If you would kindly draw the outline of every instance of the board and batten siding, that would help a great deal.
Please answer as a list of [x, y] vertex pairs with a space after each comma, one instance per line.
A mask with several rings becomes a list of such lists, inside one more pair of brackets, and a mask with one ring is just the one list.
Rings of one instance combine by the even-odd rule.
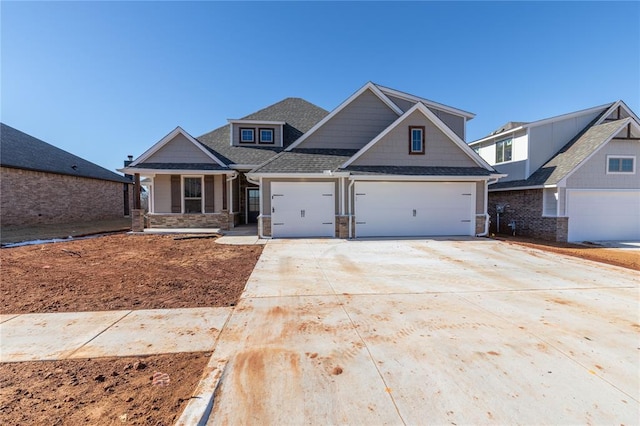
[[298, 148], [352, 149], [360, 149], [374, 138], [398, 118], [397, 114], [370, 90], [366, 90], [318, 129], [299, 145]]
[[[628, 140], [611, 140], [575, 171], [572, 175], [567, 178], [566, 188], [585, 189], [640, 189], [640, 170], [637, 163], [640, 159], [640, 141]], [[607, 174], [607, 156], [635, 156], [635, 174]]]
[[[235, 122], [230, 125], [230, 128], [232, 132], [232, 144], [235, 146], [267, 146], [281, 146], [282, 134], [282, 125], [265, 124], [263, 125], [254, 123], [248, 124], [243, 124]], [[249, 128], [254, 130], [255, 143], [240, 143], [240, 129]], [[274, 143], [259, 143], [259, 129], [273, 129], [273, 133]]]
[[149, 157], [143, 162], [150, 163], [214, 163], [214, 161], [190, 141], [183, 134], [178, 134], [170, 141]]
[[[419, 111], [416, 111], [406, 118], [361, 156], [352, 163], [353, 165], [386, 166], [436, 166], [459, 167], [476, 167], [477, 165], [459, 146], [448, 137], [432, 122]], [[409, 126], [425, 126], [425, 155], [409, 155]]]

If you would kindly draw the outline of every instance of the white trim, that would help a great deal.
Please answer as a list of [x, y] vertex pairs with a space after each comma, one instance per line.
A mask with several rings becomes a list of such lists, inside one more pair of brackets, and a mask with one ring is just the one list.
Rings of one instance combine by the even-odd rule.
[[394, 112], [399, 116], [404, 112], [380, 91], [375, 84], [369, 82], [362, 87], [338, 106], [308, 131], [304, 134], [292, 144], [284, 150], [286, 151], [290, 151], [299, 145], [326, 123], [330, 120], [367, 90], [370, 90]]
[[226, 174], [231, 175], [238, 172], [236, 172], [230, 169], [224, 170], [204, 170], [182, 169], [152, 169], [134, 168], [126, 167], [118, 170], [124, 173], [129, 174], [138, 174], [148, 176], [159, 174], [165, 175], [172, 174], [183, 174], [187, 175], [191, 174], [198, 173], [202, 175], [219, 175]]
[[487, 181], [502, 175], [480, 176], [436, 176], [414, 175], [353, 175], [349, 177], [349, 181], [422, 181], [445, 182], [468, 182]]
[[542, 185], [534, 185], [536, 186], [516, 187], [502, 188], [492, 189], [490, 185], [488, 191], [489, 192], [494, 192], [513, 191], [527, 190], [536, 189], [543, 189], [546, 187]]
[[259, 201], [258, 217], [261, 213], [261, 206], [260, 204], [262, 196], [261, 195], [261, 187], [259, 186], [249, 186], [245, 187], [245, 224], [249, 224], [248, 220], [249, 218], [249, 190], [257, 190], [259, 194]]
[[178, 134], [182, 134], [186, 138], [211, 159], [221, 166], [226, 168], [227, 166], [219, 159], [205, 148], [194, 138], [185, 131], [178, 125], [176, 128], [155, 144], [130, 164], [128, 167], [134, 167], [148, 158], [165, 145], [174, 139]]
[[348, 177], [350, 172], [342, 172], [320, 173], [291, 173], [281, 172], [279, 173], [247, 173], [247, 178], [254, 180], [257, 178], [261, 179], [264, 178], [273, 178], [277, 179], [286, 178], [319, 178], [332, 179], [342, 177]]
[[238, 170], [251, 170], [259, 166], [260, 165], [241, 164], [232, 164], [228, 167], [231, 169]]
[[379, 85], [375, 85], [384, 93], [405, 100], [416, 103], [421, 102], [436, 109], [455, 115], [461, 116], [465, 118], [465, 128], [467, 119], [471, 119], [475, 117], [475, 114], [470, 112], [455, 108], [420, 97]]
[[608, 109], [606, 114], [605, 114], [600, 118], [596, 124], [600, 124], [604, 123], [607, 116], [611, 114], [616, 110], [618, 106], [620, 106], [625, 109], [629, 116], [637, 122], [640, 122], [640, 118], [621, 100], [618, 100]]
[[263, 124], [268, 125], [284, 125], [287, 123], [284, 121], [276, 121], [254, 120], [232, 119], [228, 119], [227, 121], [231, 124], [238, 124], [255, 125], [259, 125]]
[[185, 212], [185, 178], [200, 178], [201, 194], [200, 198], [201, 202], [201, 212], [196, 214], [205, 214], [204, 185], [204, 175], [181, 175], [181, 214], [192, 214]]
[[[422, 103], [416, 103], [415, 105], [396, 120], [343, 164], [340, 168], [346, 168], [394, 129], [397, 127], [415, 111], [419, 111], [450, 139], [456, 144], [479, 166], [491, 171], [495, 170], [471, 148], [456, 134]], [[426, 153], [426, 145], [425, 150]]]
[[[623, 155], [611, 154], [606, 156], [606, 175], [632, 175], [636, 173], [636, 155]], [[609, 171], [609, 158], [620, 159], [633, 159], [633, 169], [631, 172], [623, 171]]]

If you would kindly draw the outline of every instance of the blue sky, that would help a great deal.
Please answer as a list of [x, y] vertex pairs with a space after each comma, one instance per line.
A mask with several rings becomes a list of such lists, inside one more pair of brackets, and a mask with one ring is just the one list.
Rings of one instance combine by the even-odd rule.
[[530, 121], [623, 99], [636, 113], [640, 112], [640, 2], [299, 2], [0, 2], [1, 23], [1, 118], [2, 122], [114, 171], [129, 154], [137, 156], [179, 125], [195, 137], [287, 97], [301, 97], [330, 111], [369, 80], [477, 114], [468, 124], [467, 141], [482, 137], [506, 121]]

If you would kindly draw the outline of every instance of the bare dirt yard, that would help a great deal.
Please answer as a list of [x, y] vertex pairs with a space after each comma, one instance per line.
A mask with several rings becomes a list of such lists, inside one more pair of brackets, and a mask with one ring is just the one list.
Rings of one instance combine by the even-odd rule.
[[577, 244], [545, 241], [521, 237], [510, 237], [498, 236], [493, 238], [510, 243], [547, 251], [577, 257], [584, 259], [623, 267], [634, 270], [640, 271], [640, 251], [633, 249], [612, 248], [602, 247], [597, 245]]
[[[73, 241], [0, 249], [1, 282], [0, 291], [0, 313], [4, 314], [231, 306], [235, 305], [262, 250], [262, 246], [235, 246], [216, 244], [213, 238], [188, 238], [172, 235], [125, 235], [121, 234]], [[175, 422], [188, 402], [202, 374], [211, 353], [184, 353], [122, 358], [103, 358], [0, 364], [0, 425], [43, 424], [106, 424], [170, 425]]]

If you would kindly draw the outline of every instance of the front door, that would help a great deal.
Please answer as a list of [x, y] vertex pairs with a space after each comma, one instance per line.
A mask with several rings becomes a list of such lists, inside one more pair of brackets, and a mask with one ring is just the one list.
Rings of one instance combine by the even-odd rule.
[[257, 223], [257, 219], [259, 214], [260, 201], [259, 188], [247, 188], [247, 223]]

